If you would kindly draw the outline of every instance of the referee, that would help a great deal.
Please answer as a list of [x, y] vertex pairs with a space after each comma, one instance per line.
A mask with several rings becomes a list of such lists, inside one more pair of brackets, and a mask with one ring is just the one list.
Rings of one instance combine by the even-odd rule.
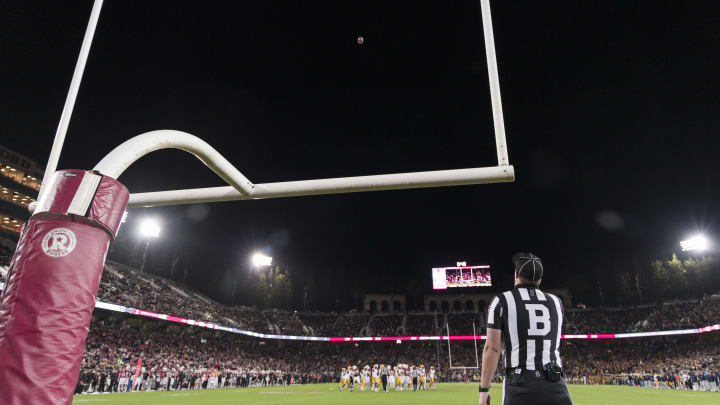
[[387, 392], [388, 372], [388, 370], [382, 363], [380, 366], [380, 373], [381, 381], [384, 393], [385, 392]]
[[561, 301], [555, 296], [541, 291], [539, 287], [543, 274], [543, 267], [539, 257], [529, 253], [517, 253], [513, 258], [515, 273], [515, 288], [495, 297], [488, 308], [487, 340], [483, 350], [479, 405], [489, 404], [489, 392], [492, 378], [495, 373], [501, 351], [504, 359], [503, 399], [501, 405], [573, 405], [563, 377], [562, 366], [559, 349], [563, 318]]

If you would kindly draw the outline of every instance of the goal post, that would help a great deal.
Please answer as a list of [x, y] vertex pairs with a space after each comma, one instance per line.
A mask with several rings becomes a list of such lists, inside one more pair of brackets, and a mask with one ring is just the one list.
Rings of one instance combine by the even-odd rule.
[[475, 353], [476, 363], [476, 367], [468, 366], [452, 366], [452, 357], [450, 341], [449, 323], [446, 324], [447, 330], [447, 334], [446, 339], [448, 343], [448, 353], [449, 369], [480, 369], [480, 365], [478, 352], [477, 339], [477, 334], [475, 326], [475, 322], [472, 323], [473, 331], [473, 338]]
[[[158, 149], [175, 148], [188, 151], [199, 157], [230, 185], [223, 187], [216, 187], [165, 191], [131, 194], [129, 207], [140, 207], [209, 202], [370, 191], [510, 182], [515, 180], [514, 168], [509, 162], [490, 5], [490, 0], [479, 0], [482, 19], [497, 158], [497, 166], [389, 174], [270, 183], [254, 185], [209, 145], [198, 138], [180, 131], [162, 130], [139, 135], [120, 145], [103, 159], [95, 169], [101, 174], [115, 178], [139, 157]], [[56, 169], [93, 39], [103, 1], [95, 0], [86, 32], [53, 144], [41, 187], [40, 196], [45, 192], [46, 186]], [[123, 158], [135, 153], [135, 157], [128, 159]], [[212, 166], [220, 160], [222, 165]], [[212, 151], [211, 156], [202, 154]], [[30, 211], [35, 209], [31, 204]]]
[[[205, 141], [191, 134], [170, 130], [153, 131], [133, 137], [113, 150], [92, 170], [56, 170], [99, 18], [103, 0], [95, 0], [44, 175], [37, 202], [28, 207], [32, 215], [21, 235], [20, 249], [16, 249], [0, 309], [0, 323], [6, 328], [0, 336], [0, 354], [5, 354], [0, 365], [0, 386], [9, 387], [0, 391], [0, 403], [11, 405], [42, 403], [70, 405], [82, 358], [82, 352], [108, 246], [115, 238], [125, 207], [152, 206], [385, 190], [511, 182], [516, 178], [508, 156], [489, 0], [480, 0], [496, 146], [498, 160], [495, 166], [270, 183], [254, 184]], [[116, 180], [134, 161], [151, 152], [173, 147], [192, 153], [225, 181], [228, 186], [132, 194]], [[73, 317], [74, 328], [68, 328], [58, 313]], [[50, 330], [64, 331], [61, 342], [52, 340], [60, 335], [48, 333], [43, 329], [48, 325]], [[44, 251], [44, 254], [26, 255], [27, 251]], [[20, 283], [21, 276], [36, 283]], [[475, 335], [476, 369], [479, 364]], [[85, 274], [84, 278], [75, 277], [74, 273]], [[48, 299], [56, 295], [62, 299]], [[44, 339], [39, 345], [34, 341]]]

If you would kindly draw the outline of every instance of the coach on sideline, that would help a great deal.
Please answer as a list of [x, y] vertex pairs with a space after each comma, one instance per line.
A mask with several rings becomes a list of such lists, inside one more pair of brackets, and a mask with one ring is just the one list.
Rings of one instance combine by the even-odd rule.
[[541, 291], [539, 287], [543, 274], [543, 267], [539, 258], [529, 253], [517, 253], [513, 258], [515, 273], [515, 288], [495, 296], [488, 309], [487, 338], [483, 351], [481, 381], [479, 388], [480, 394], [479, 405], [486, 405], [489, 401], [489, 392], [492, 378], [495, 373], [501, 350], [504, 358], [503, 400], [501, 405], [573, 405], [563, 377], [559, 348], [563, 319], [562, 305], [559, 299], [553, 295]]

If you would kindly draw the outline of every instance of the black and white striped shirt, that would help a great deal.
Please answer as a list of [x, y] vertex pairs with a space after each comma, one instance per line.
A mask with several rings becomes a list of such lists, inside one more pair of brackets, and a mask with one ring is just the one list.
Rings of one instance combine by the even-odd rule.
[[559, 349], [563, 318], [562, 303], [556, 296], [543, 292], [533, 285], [521, 284], [495, 297], [488, 308], [488, 328], [501, 330], [504, 346], [503, 353], [506, 368], [524, 368], [528, 370], [542, 370], [547, 363], [555, 362], [562, 367]]

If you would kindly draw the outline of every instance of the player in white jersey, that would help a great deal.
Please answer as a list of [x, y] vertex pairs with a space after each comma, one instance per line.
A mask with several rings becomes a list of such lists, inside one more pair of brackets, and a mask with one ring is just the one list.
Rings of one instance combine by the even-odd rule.
[[434, 390], [436, 390], [435, 373], [436, 371], [433, 365], [430, 367], [429, 376], [429, 387]]
[[364, 366], [360, 372], [360, 389], [361, 391], [365, 391], [365, 380], [366, 370], [366, 366]]
[[355, 385], [359, 386], [361, 385], [360, 370], [358, 370], [357, 366], [353, 366], [352, 378], [353, 384], [351, 387], [350, 391], [352, 391]]
[[388, 370], [388, 386], [389, 390], [395, 390], [396, 386], [396, 369], [389, 365], [387, 366]]
[[405, 376], [405, 364], [399, 364], [397, 368], [398, 370], [398, 389], [402, 392], [405, 388], [406, 381]]
[[354, 387], [352, 366], [348, 365], [347, 370], [346, 368], [347, 382], [346, 380], [348, 391], [352, 392]]
[[362, 388], [363, 386], [363, 391], [372, 389], [371, 388], [371, 382], [370, 378], [371, 372], [370, 367], [371, 366], [367, 365], [364, 367], [363, 374], [363, 381]]
[[168, 377], [168, 373], [164, 370], [161, 374], [160, 383], [160, 387], [156, 390], [160, 391], [162, 389], [167, 389], [168, 387], [168, 383], [169, 379]]
[[409, 390], [412, 388], [412, 379], [410, 371], [410, 366], [406, 364], [405, 363], [404, 372], [404, 384], [406, 389]]
[[418, 388], [422, 390], [426, 390], [426, 370], [424, 365], [420, 365], [419, 373]]

